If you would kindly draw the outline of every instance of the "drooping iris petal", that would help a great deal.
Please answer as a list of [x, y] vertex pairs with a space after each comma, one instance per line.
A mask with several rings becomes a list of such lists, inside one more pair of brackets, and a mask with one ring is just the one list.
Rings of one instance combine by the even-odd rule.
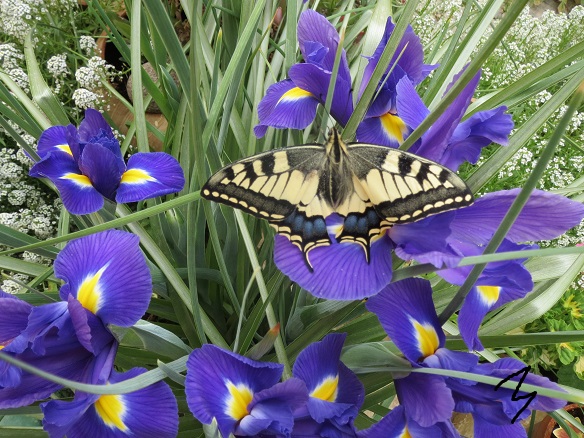
[[[320, 103], [324, 105], [326, 101], [329, 86], [332, 76], [330, 71], [326, 71], [315, 65], [308, 63], [293, 65], [289, 71], [289, 76], [296, 86], [311, 93]], [[351, 87], [351, 82], [346, 80], [341, 77], [337, 77], [334, 88], [332, 101], [330, 111], [332, 117], [344, 126], [347, 122], [353, 110]]]
[[90, 143], [97, 143], [110, 150], [118, 160], [122, 160], [121, 149], [118, 141], [115, 137], [110, 126], [99, 111], [90, 108], [85, 111], [85, 116], [78, 128], [78, 138], [81, 145], [81, 149], [84, 149], [84, 145]]
[[292, 431], [294, 423], [293, 411], [299, 408], [307, 402], [308, 396], [305, 385], [301, 380], [294, 378], [290, 378], [284, 382], [275, 384], [271, 387], [258, 392], [254, 395], [252, 401], [248, 404], [249, 414], [244, 416], [236, 427], [234, 432], [236, 436], [265, 436], [281, 436], [285, 437], [289, 436]]
[[138, 153], [131, 156], [128, 161], [126, 170], [121, 176], [121, 180], [116, 195], [116, 201], [120, 203], [134, 202], [150, 198], [180, 191], [184, 186], [185, 181], [183, 172], [181, 167], [177, 160], [169, 154], [159, 152], [157, 153]]
[[[411, 152], [437, 162], [443, 164], [442, 160], [449, 145], [449, 142], [455, 130], [462, 118], [470, 102], [480, 78], [480, 71], [471, 80], [451, 104], [440, 116], [423, 136], [421, 143], [410, 148]], [[452, 170], [457, 170], [453, 167]]]
[[280, 379], [283, 369], [281, 364], [266, 362], [258, 362], [225, 350], [210, 344], [206, 344], [191, 353], [187, 362], [187, 374], [185, 388], [189, 408], [195, 417], [204, 424], [211, 423], [215, 417], [222, 435], [227, 436], [234, 431], [237, 423], [250, 413], [250, 404], [255, 394], [276, 384]]
[[503, 425], [494, 424], [484, 419], [480, 415], [477, 414], [473, 415], [474, 430], [473, 428], [475, 438], [491, 438], [495, 436], [519, 438], [527, 438], [527, 434], [525, 429], [522, 424], [518, 421], [512, 424], [509, 422]]
[[[156, 438], [175, 437], [178, 431], [178, 409], [176, 400], [168, 385], [163, 382], [158, 382], [145, 388], [131, 393], [116, 395], [92, 395], [81, 393], [77, 393], [74, 400], [70, 402], [54, 400], [40, 405], [44, 413], [43, 426], [52, 438], [66, 435], [71, 438], [113, 438], [129, 436]], [[126, 373], [113, 372], [108, 383], [117, 383], [139, 375], [147, 370], [140, 368], [134, 368]]]
[[427, 280], [410, 278], [387, 285], [382, 291], [368, 300], [366, 304], [367, 309], [376, 314], [382, 326], [390, 338], [412, 363], [417, 363], [434, 354], [436, 350], [444, 345], [445, 337], [438, 320], [432, 299], [432, 290]]
[[333, 235], [331, 245], [312, 249], [308, 255], [313, 271], [309, 269], [305, 262], [303, 253], [285, 237], [280, 235], [275, 235], [274, 259], [278, 268], [292, 280], [315, 296], [335, 300], [353, 300], [365, 298], [376, 293], [391, 280], [392, 273], [391, 252], [393, 246], [391, 241], [385, 234], [380, 238], [374, 241], [371, 246], [369, 264], [361, 246], [352, 242], [336, 243]]
[[131, 233], [115, 230], [111, 230], [70, 241], [58, 255], [54, 265], [55, 275], [66, 282], [60, 289], [60, 297], [66, 301], [69, 294], [76, 298], [85, 308], [95, 314], [106, 324], [113, 324], [126, 327], [133, 325], [142, 317], [146, 310], [152, 294], [151, 276], [144, 257], [139, 247], [139, 238]]
[[[363, 386], [356, 376], [340, 360], [341, 349], [347, 334], [328, 334], [322, 341], [311, 344], [300, 353], [293, 367], [293, 375], [305, 382], [310, 398], [307, 405], [307, 413], [318, 423], [328, 422], [331, 427], [352, 427], [352, 423], [364, 399], [364, 390]], [[303, 415], [300, 413], [294, 413], [297, 417]]]
[[300, 88], [290, 79], [285, 80], [275, 83], [268, 88], [266, 95], [261, 101], [258, 106], [258, 112], [259, 124], [254, 127], [254, 132], [256, 136], [261, 138], [265, 135], [268, 125], [280, 129], [290, 128], [295, 129], [304, 129], [314, 120], [319, 100], [309, 92]]
[[455, 405], [452, 393], [442, 376], [412, 373], [406, 377], [394, 379], [394, 383], [400, 404], [404, 406], [407, 417], [412, 419], [423, 427], [429, 427], [437, 423], [449, 421], [452, 415]]
[[496, 143], [504, 146], [508, 144], [508, 136], [514, 126], [511, 115], [504, 113], [508, 107], [502, 106], [491, 110], [478, 112], [457, 126], [441, 159], [440, 163], [445, 166], [451, 169], [457, 169], [465, 161], [475, 164], [478, 160], [480, 156], [482, 148], [492, 143]]
[[0, 351], [26, 328], [28, 321], [28, 317], [33, 307], [28, 303], [0, 290], [0, 315], [3, 315], [0, 319]]
[[[529, 199], [508, 233], [506, 238], [514, 242], [519, 242], [554, 239], [569, 229], [579, 224], [584, 216], [584, 205], [579, 202], [573, 201], [565, 197], [539, 190], [534, 190], [531, 194]], [[490, 239], [520, 191], [520, 189], [514, 189], [485, 194], [472, 205], [456, 211], [456, 216], [451, 225], [453, 238], [481, 244], [487, 243]]]
[[101, 351], [109, 344], [114, 341], [113, 335], [104, 325], [100, 318], [85, 308], [80, 301], [69, 295], [67, 305], [67, 309], [75, 331], [78, 340], [84, 348], [96, 355]]
[[60, 153], [67, 154], [72, 160], [73, 158], [72, 152], [68, 143], [67, 128], [64, 126], [54, 126], [44, 130], [38, 140], [37, 153], [41, 159], [45, 158], [49, 152]]
[[423, 102], [421, 98], [415, 90], [414, 86], [408, 78], [401, 78], [396, 86], [396, 105], [397, 111], [403, 121], [413, 129], [417, 128], [428, 115], [430, 112]]
[[411, 131], [399, 116], [387, 113], [379, 117], [370, 117], [363, 120], [359, 125], [357, 132], [357, 138], [359, 142], [383, 145], [394, 148], [398, 148]]
[[85, 145], [79, 161], [79, 167], [83, 174], [90, 180], [94, 188], [106, 198], [113, 200], [122, 175], [125, 169], [124, 161], [120, 158], [116, 157], [116, 155], [103, 145], [95, 143], [90, 143]]
[[102, 208], [104, 202], [101, 194], [93, 187], [92, 183], [88, 177], [82, 174], [77, 165], [67, 154], [50, 152], [45, 158], [34, 165], [31, 169], [31, 175], [36, 176], [43, 176], [49, 178], [55, 185], [59, 191], [63, 203], [66, 209], [73, 214], [88, 214], [97, 211]]
[[[332, 72], [340, 38], [334, 26], [322, 15], [313, 10], [309, 9], [301, 13], [298, 23], [297, 33], [300, 50], [306, 62], [318, 66], [322, 70], [326, 70]], [[345, 52], [343, 49], [339, 68], [338, 77], [346, 82], [351, 82], [350, 74]]]

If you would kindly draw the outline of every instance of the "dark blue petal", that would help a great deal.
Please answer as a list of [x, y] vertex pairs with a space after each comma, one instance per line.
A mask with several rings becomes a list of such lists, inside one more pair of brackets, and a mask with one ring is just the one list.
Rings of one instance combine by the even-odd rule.
[[96, 143], [90, 143], [85, 145], [79, 161], [79, 167], [83, 173], [89, 178], [93, 186], [97, 191], [110, 200], [114, 200], [116, 190], [120, 182], [121, 177], [125, 170], [125, 165], [121, 158], [116, 157], [108, 148]]
[[[187, 362], [187, 374], [185, 388], [189, 409], [200, 422], [208, 425], [215, 417], [222, 435], [227, 436], [234, 431], [238, 421], [250, 412], [249, 404], [254, 396], [261, 391], [274, 385], [279, 381], [284, 367], [278, 363], [258, 362], [225, 350], [210, 344], [206, 344], [191, 353]], [[240, 406], [234, 401], [234, 397], [230, 391], [238, 393], [250, 398], [247, 406]], [[236, 410], [240, 414], [237, 419], [233, 416]]]
[[445, 111], [422, 137], [422, 141], [419, 147], [413, 147], [409, 150], [416, 154], [437, 162], [443, 164], [444, 155], [454, 131], [467, 109], [480, 78], [480, 71], [473, 78], [466, 86]]
[[364, 119], [359, 125], [356, 134], [358, 142], [368, 143], [396, 148], [400, 145], [410, 132], [408, 128], [398, 116], [387, 113], [379, 117], [373, 117]]
[[[397, 112], [404, 122], [412, 129], [417, 128], [428, 115], [430, 112], [423, 102], [411, 82], [406, 77], [399, 80], [396, 86], [396, 104]], [[410, 151], [414, 152], [415, 148]]]
[[[309, 9], [301, 13], [298, 23], [297, 32], [300, 49], [306, 62], [315, 64], [322, 69], [328, 70], [329, 74], [333, 70], [336, 53], [340, 39], [338, 34], [335, 28], [325, 17], [313, 10]], [[351, 82], [350, 74], [345, 52], [343, 48], [338, 76], [346, 82]]]
[[236, 436], [258, 436], [261, 432], [265, 432], [268, 436], [274, 434], [277, 436], [290, 436], [294, 423], [293, 411], [299, 408], [307, 402], [308, 398], [306, 387], [301, 380], [294, 378], [290, 378], [284, 382], [276, 384], [255, 394], [252, 401], [249, 405], [249, 415], [246, 415], [237, 426], [234, 432]]
[[482, 148], [494, 142], [503, 145], [508, 145], [508, 137], [514, 126], [511, 115], [505, 113], [506, 107], [502, 106], [492, 110], [479, 112], [475, 114], [465, 121], [459, 124], [454, 131], [448, 145], [440, 162], [445, 166], [451, 169], [456, 170], [465, 161], [476, 163], [480, 156]]
[[126, 327], [133, 325], [143, 316], [149, 304], [152, 292], [151, 276], [144, 256], [139, 247], [139, 238], [131, 233], [118, 230], [109, 230], [69, 242], [59, 254], [55, 262], [55, 275], [66, 282], [60, 289], [61, 298], [66, 301], [69, 294], [79, 300], [84, 307], [96, 315], [106, 324], [113, 324]]
[[0, 319], [0, 345], [5, 348], [13, 339], [22, 333], [27, 326], [28, 322], [28, 317], [32, 309], [32, 306], [26, 302], [3, 292], [0, 295], [0, 315], [3, 315]]
[[520, 421], [512, 424], [508, 423], [504, 425], [497, 425], [486, 421], [478, 415], [473, 415], [474, 425], [474, 438], [490, 438], [498, 436], [508, 438], [527, 438], [527, 433]]
[[304, 129], [314, 120], [318, 103], [317, 98], [307, 91], [299, 88], [290, 80], [288, 79], [283, 81], [275, 83], [268, 88], [266, 95], [260, 102], [258, 106], [258, 112], [259, 124], [255, 126], [254, 131], [255, 135], [260, 138], [264, 136], [268, 126], [270, 126], [281, 129], [289, 128], [294, 129]]
[[[451, 390], [447, 387], [444, 377], [427, 374], [419, 374], [413, 373], [408, 376], [394, 381], [399, 401], [402, 406], [404, 406], [407, 418], [410, 418], [423, 427], [429, 427], [437, 423], [449, 421], [453, 413], [455, 405]], [[431, 393], [431, 397], [427, 396]]]
[[438, 320], [432, 299], [432, 291], [430, 283], [426, 280], [412, 278], [399, 281], [388, 285], [380, 292], [368, 300], [366, 304], [367, 309], [376, 314], [382, 326], [390, 338], [412, 363], [417, 363], [434, 354], [436, 350], [444, 345], [445, 337]]
[[179, 163], [173, 156], [160, 152], [155, 153], [137, 153], [131, 156], [128, 161], [127, 170], [122, 174], [120, 184], [117, 190], [116, 201], [120, 203], [134, 202], [180, 191], [184, 186], [185, 180], [183, 171]]
[[102, 196], [93, 186], [89, 178], [82, 174], [74, 160], [68, 154], [49, 152], [45, 158], [34, 165], [31, 169], [31, 176], [43, 176], [49, 178], [56, 186], [59, 191], [61, 198], [66, 209], [73, 214], [88, 214], [97, 211], [102, 207], [104, 202]]
[[78, 137], [82, 149], [86, 143], [94, 143], [99, 144], [111, 151], [118, 160], [122, 160], [121, 149], [118, 141], [114, 136], [111, 128], [100, 112], [93, 109], [87, 109], [85, 113], [85, 118], [80, 124], [78, 130]]
[[[289, 71], [289, 76], [296, 86], [311, 93], [321, 104], [325, 104], [331, 76], [331, 72], [323, 69], [315, 65], [305, 63], [293, 65]], [[353, 111], [351, 84], [350, 80], [346, 80], [339, 75], [335, 84], [330, 112], [333, 118], [343, 126], [346, 124]]]
[[41, 159], [45, 158], [49, 152], [68, 154], [69, 157], [73, 158], [72, 152], [68, 143], [67, 127], [63, 126], [53, 126], [43, 131], [38, 141], [37, 152]]

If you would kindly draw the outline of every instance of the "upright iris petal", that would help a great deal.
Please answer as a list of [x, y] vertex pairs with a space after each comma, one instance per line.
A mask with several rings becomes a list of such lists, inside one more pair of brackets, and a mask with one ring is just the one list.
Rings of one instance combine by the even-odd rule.
[[293, 426], [293, 411], [305, 403], [308, 396], [305, 385], [298, 379], [290, 379], [282, 383], [278, 383], [281, 377], [283, 366], [275, 363], [254, 361], [212, 345], [207, 344], [192, 352], [187, 362], [187, 376], [185, 384], [188, 405], [194, 416], [203, 423], [207, 424], [216, 419], [222, 436], [228, 436], [232, 433], [238, 436], [255, 436], [263, 432], [289, 436]]
[[97, 211], [103, 207], [105, 198], [119, 202], [133, 202], [180, 191], [184, 185], [184, 175], [178, 162], [171, 156], [165, 153], [139, 154], [131, 157], [127, 169], [123, 160], [119, 143], [103, 116], [96, 110], [88, 109], [83, 120], [77, 130], [73, 125], [52, 127], [45, 130], [39, 139], [38, 152], [41, 159], [30, 169], [30, 175], [36, 177], [47, 177], [55, 184], [61, 195], [65, 208], [73, 214], [87, 214]]
[[[272, 85], [268, 88], [267, 93], [258, 106], [259, 124], [253, 129], [256, 136], [263, 137], [269, 126], [280, 128], [304, 129], [314, 120], [318, 104], [325, 104], [334, 66], [335, 57], [340, 40], [338, 33], [325, 17], [312, 10], [305, 10], [300, 16], [297, 29], [299, 46], [305, 63], [293, 65], [289, 72], [289, 78]], [[343, 125], [347, 122], [353, 110], [350, 72], [344, 49], [341, 56], [338, 74], [336, 79], [330, 112], [333, 118]]]

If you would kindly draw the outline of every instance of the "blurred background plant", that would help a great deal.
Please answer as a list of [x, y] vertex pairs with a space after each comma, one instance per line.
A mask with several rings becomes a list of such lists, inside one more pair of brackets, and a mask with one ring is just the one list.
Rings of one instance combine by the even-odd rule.
[[[374, 315], [366, 311], [363, 303], [318, 300], [291, 282], [274, 266], [272, 230], [266, 223], [219, 205], [197, 200], [197, 190], [220, 165], [260, 151], [316, 140], [325, 112], [319, 108], [317, 122], [303, 132], [270, 129], [262, 140], [253, 136], [258, 104], [270, 85], [285, 78], [289, 67], [297, 61], [296, 20], [304, 5], [302, 1], [183, 2], [150, 0], [104, 3], [90, 0], [86, 9], [68, 1], [2, 0], [0, 111], [2, 127], [0, 243], [12, 253], [23, 254], [18, 262], [7, 252], [0, 256], [0, 268], [20, 281], [2, 286], [33, 303], [47, 302], [45, 296], [24, 292], [22, 281], [54, 298], [58, 283], [48, 266], [72, 232], [89, 234], [111, 227], [112, 213], [79, 217], [67, 214], [50, 188], [26, 176], [30, 163], [23, 151], [34, 153], [35, 141], [47, 126], [79, 122], [84, 107], [95, 107], [106, 111], [115, 98], [133, 117], [113, 126], [123, 133], [122, 151], [149, 151], [149, 133], [160, 142], [159, 149], [174, 154], [184, 168], [188, 184], [180, 195], [115, 208], [116, 225], [138, 235], [151, 266], [155, 293], [146, 317], [150, 325], [125, 331], [115, 364], [122, 370], [137, 364], [152, 367], [184, 356], [183, 341], [192, 349], [209, 342], [246, 354], [277, 360], [289, 367], [300, 350], [332, 331], [348, 332], [343, 361], [359, 374], [367, 392], [356, 426], [365, 428], [386, 413], [395, 391], [388, 373], [378, 369], [391, 363], [392, 346]], [[568, 15], [546, 13], [538, 20], [524, 10], [485, 63], [477, 97], [468, 114], [505, 103], [517, 126], [508, 147], [491, 147], [476, 166], [466, 166], [461, 171], [475, 194], [522, 186], [571, 96], [584, 77], [584, 7], [574, 7]], [[521, 333], [524, 327], [535, 334], [516, 334], [505, 354], [514, 355], [524, 351], [529, 362], [544, 369], [545, 354], [530, 347], [555, 349], [561, 343], [582, 341], [583, 335], [563, 334], [576, 317], [571, 312], [562, 330], [548, 324], [572, 294], [581, 299], [583, 255], [566, 252], [532, 259], [527, 264], [537, 285], [532, 294], [487, 316], [482, 329], [487, 358], [493, 358], [510, 339], [507, 333]], [[442, 66], [417, 89], [430, 109], [436, 108], [446, 84], [469, 62], [498, 28], [505, 0], [457, 1], [420, 0], [411, 23], [423, 42], [427, 64], [439, 62]], [[334, 26], [347, 25], [344, 41], [352, 71], [358, 75], [381, 37], [388, 15], [399, 21], [415, 3], [363, 1], [308, 2], [309, 6], [325, 11]], [[564, 135], [562, 147], [540, 186], [582, 201], [584, 117], [580, 110]], [[0, 431], [24, 418], [38, 427], [38, 406], [0, 414]], [[438, 312], [449, 303], [458, 289], [431, 275]], [[210, 434], [188, 414], [180, 418], [180, 436]], [[178, 368], [164, 369], [172, 377], [181, 412], [188, 412]], [[547, 246], [571, 246], [582, 241], [584, 234], [581, 227]], [[145, 116], [149, 103], [155, 102], [167, 124], [162, 129]], [[453, 318], [446, 325], [449, 348], [463, 349]], [[99, 59], [95, 41], [104, 29], [108, 32], [108, 56]], [[120, 73], [133, 75], [129, 90], [111, 83]], [[26, 422], [22, 432], [31, 437], [46, 435]], [[34, 50], [26, 50], [27, 36], [32, 29]], [[263, 338], [279, 322], [280, 335], [269, 334]], [[18, 16], [23, 24], [18, 30], [11, 17]], [[408, 275], [406, 269], [396, 271], [395, 277]], [[117, 15], [124, 8], [128, 18]]]

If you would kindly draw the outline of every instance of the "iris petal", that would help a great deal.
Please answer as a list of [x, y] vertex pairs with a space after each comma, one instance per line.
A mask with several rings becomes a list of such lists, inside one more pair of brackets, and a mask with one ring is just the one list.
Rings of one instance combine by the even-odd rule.
[[185, 181], [184, 174], [180, 165], [176, 159], [168, 154], [160, 152], [156, 153], [138, 153], [133, 155], [129, 158], [126, 171], [122, 174], [120, 186], [117, 190], [116, 201], [121, 203], [134, 202], [180, 191], [184, 186]]
[[[138, 237], [124, 231], [110, 230], [70, 241], [59, 254], [55, 262], [55, 275], [66, 281], [60, 291], [61, 298], [66, 300], [69, 294], [79, 299], [84, 299], [84, 291], [89, 289], [87, 301], [97, 296], [96, 315], [104, 322], [126, 327], [132, 325], [143, 316], [149, 304], [152, 292], [151, 276], [144, 256], [140, 250]], [[95, 280], [93, 287], [89, 284]]]

